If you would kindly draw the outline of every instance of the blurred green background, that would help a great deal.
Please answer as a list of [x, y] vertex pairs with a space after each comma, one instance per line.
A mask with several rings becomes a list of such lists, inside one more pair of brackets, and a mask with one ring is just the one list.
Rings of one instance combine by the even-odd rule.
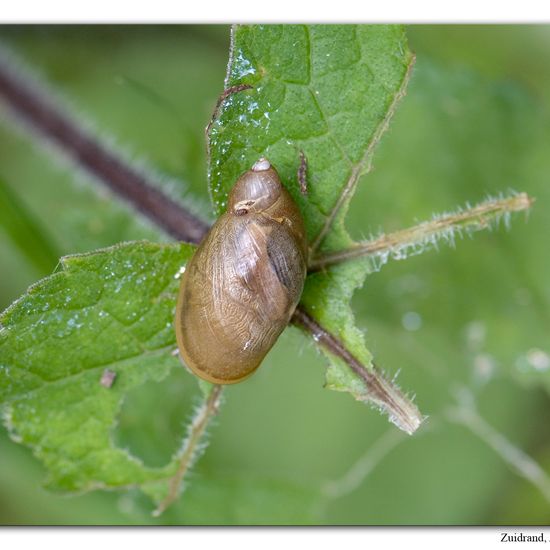
[[[547, 524], [550, 520], [550, 260], [548, 255], [550, 147], [550, 26], [411, 26], [407, 34], [418, 61], [407, 93], [376, 155], [373, 172], [362, 180], [350, 211], [348, 227], [357, 238], [402, 227], [509, 190], [525, 191], [537, 199], [530, 216], [516, 215], [509, 231], [504, 226], [457, 241], [457, 246], [390, 263], [370, 278], [354, 298], [354, 310], [379, 365], [395, 374], [429, 419], [414, 437], [402, 436], [383, 416], [344, 395], [322, 389], [324, 360], [295, 329], [287, 330], [256, 375], [226, 392], [226, 402], [211, 431], [209, 448], [191, 474], [188, 489], [180, 503], [157, 520], [150, 517], [151, 504], [136, 491], [92, 493], [71, 498], [48, 493], [39, 486], [46, 472], [27, 450], [0, 434], [0, 524], [280, 524]], [[228, 26], [110, 27], [0, 26], [0, 41], [29, 63], [81, 117], [132, 157], [146, 161], [166, 175], [185, 181], [200, 210], [209, 212], [205, 165], [204, 129], [223, 84], [229, 44]], [[57, 256], [141, 238], [162, 241], [163, 236], [59, 158], [50, 148], [39, 149], [5, 117], [0, 109], [0, 309], [9, 306], [30, 284], [54, 270]], [[129, 396], [113, 438], [149, 464], [162, 465], [176, 448], [185, 423], [197, 402], [197, 383], [181, 369], [161, 384], [143, 387]], [[471, 396], [478, 410], [469, 426], [454, 421], [458, 394]], [[518, 461], [532, 475], [529, 480], [509, 462], [518, 448], [528, 455]], [[171, 185], [171, 192], [183, 197], [183, 187]]]

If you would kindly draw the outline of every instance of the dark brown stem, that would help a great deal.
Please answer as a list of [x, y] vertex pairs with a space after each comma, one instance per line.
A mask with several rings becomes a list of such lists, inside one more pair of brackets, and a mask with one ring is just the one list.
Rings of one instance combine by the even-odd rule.
[[157, 225], [177, 239], [195, 243], [200, 242], [208, 229], [208, 224], [170, 198], [149, 181], [150, 177], [140, 172], [109, 150], [92, 135], [81, 127], [71, 116], [64, 112], [55, 102], [50, 100], [37, 86], [33, 86], [30, 80], [18, 74], [0, 56], [0, 98], [18, 118], [33, 129], [35, 133], [55, 144], [64, 154], [130, 204]]
[[308, 166], [306, 157], [302, 150], [299, 154], [300, 158], [300, 164], [297, 173], [297, 177], [302, 195], [307, 196], [308, 192], [307, 177], [307, 170]]
[[344, 361], [365, 383], [367, 390], [364, 397], [376, 404], [386, 411], [393, 422], [404, 431], [411, 434], [420, 426], [423, 418], [412, 402], [392, 383], [385, 379], [381, 372], [375, 369], [369, 370], [351, 353], [339, 339], [325, 329], [301, 307], [298, 307], [290, 321], [313, 335], [315, 341], [322, 346], [333, 355]]

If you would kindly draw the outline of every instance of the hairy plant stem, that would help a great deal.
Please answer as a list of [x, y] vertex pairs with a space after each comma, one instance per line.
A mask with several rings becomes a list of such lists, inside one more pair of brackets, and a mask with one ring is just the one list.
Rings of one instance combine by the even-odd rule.
[[365, 394], [356, 398], [363, 400], [369, 400], [387, 413], [391, 421], [402, 430], [409, 434], [413, 434], [423, 421], [422, 416], [412, 401], [404, 395], [394, 383], [387, 380], [380, 371], [375, 368], [371, 369], [366, 368], [345, 346], [339, 339], [325, 329], [300, 306], [293, 315], [292, 322], [296, 325], [313, 335], [315, 341], [333, 355], [346, 363], [352, 371], [360, 377], [365, 383], [367, 390]]
[[207, 427], [212, 419], [218, 411], [222, 394], [223, 386], [219, 385], [214, 385], [204, 402], [191, 422], [186, 439], [177, 459], [178, 463], [178, 468], [169, 483], [169, 489], [168, 494], [153, 513], [154, 516], [159, 516], [178, 498], [182, 484], [183, 479], [186, 473], [192, 465], [200, 450], [200, 445]]
[[32, 137], [44, 139], [53, 144], [80, 167], [164, 230], [177, 239], [195, 243], [200, 241], [208, 229], [208, 223], [201, 219], [164, 193], [150, 181], [151, 176], [134, 167], [102, 143], [90, 132], [85, 130], [76, 118], [66, 113], [48, 93], [44, 87], [32, 82], [31, 78], [23, 75], [21, 69], [16, 70], [5, 55], [0, 55], [0, 99], [17, 119], [23, 122]]
[[383, 256], [393, 254], [397, 257], [404, 257], [410, 252], [423, 251], [431, 246], [436, 246], [439, 238], [452, 243], [455, 236], [486, 229], [493, 223], [499, 220], [501, 216], [506, 216], [513, 212], [528, 210], [535, 201], [525, 193], [520, 193], [509, 197], [498, 199], [490, 199], [470, 208], [458, 212], [436, 217], [432, 220], [366, 241], [358, 243], [346, 249], [323, 255], [313, 259], [309, 267], [310, 272], [322, 270], [332, 265], [362, 257]]

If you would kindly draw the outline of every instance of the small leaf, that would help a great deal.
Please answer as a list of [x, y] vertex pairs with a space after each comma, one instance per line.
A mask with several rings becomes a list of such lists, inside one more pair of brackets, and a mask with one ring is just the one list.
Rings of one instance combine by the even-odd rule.
[[[252, 88], [229, 95], [221, 104], [218, 115], [210, 127], [210, 190], [218, 214], [225, 209], [228, 192], [239, 175], [262, 155], [272, 162], [303, 213], [312, 255], [321, 250], [326, 253], [348, 247], [353, 243], [344, 227], [344, 217], [359, 177], [369, 170], [373, 151], [405, 90], [413, 60], [407, 46], [404, 30], [401, 26], [336, 25], [304, 26], [291, 25], [234, 27], [226, 89], [248, 85]], [[326, 329], [343, 342], [356, 359], [368, 369], [372, 369], [372, 356], [365, 345], [362, 333], [355, 325], [350, 303], [354, 291], [362, 285], [369, 270], [365, 262], [351, 262], [309, 275], [300, 305]], [[369, 400], [371, 396], [365, 382], [342, 361], [329, 354], [330, 366], [326, 376], [329, 388], [350, 392], [361, 400]], [[302, 150], [308, 161], [308, 196], [301, 193], [297, 175]], [[418, 411], [409, 403], [412, 412], [419, 418]]]
[[[140, 484], [165, 478], [173, 471], [173, 464], [162, 468], [150, 468], [124, 450], [114, 446], [111, 436], [125, 394], [132, 388], [149, 380], [161, 380], [180, 362], [169, 353], [175, 346], [173, 319], [178, 270], [192, 255], [194, 247], [187, 244], [161, 245], [143, 242], [123, 244], [88, 254], [69, 256], [61, 259], [61, 270], [33, 286], [0, 317], [0, 398], [5, 422], [12, 438], [32, 448], [35, 455], [42, 460], [49, 470], [47, 487], [62, 491], [82, 491], [98, 487], [113, 488]], [[107, 370], [115, 376], [111, 384], [102, 383]]]

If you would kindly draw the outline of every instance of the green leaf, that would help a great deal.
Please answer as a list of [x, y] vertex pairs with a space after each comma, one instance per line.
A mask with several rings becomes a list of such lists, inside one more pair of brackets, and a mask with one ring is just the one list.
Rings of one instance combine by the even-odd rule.
[[[344, 226], [344, 218], [359, 177], [369, 171], [373, 152], [387, 126], [399, 99], [403, 96], [414, 58], [408, 49], [404, 30], [401, 26], [333, 25], [328, 26], [260, 25], [234, 28], [226, 89], [248, 84], [250, 89], [230, 94], [223, 102], [210, 130], [210, 187], [215, 209], [219, 214], [225, 209], [228, 192], [239, 175], [247, 169], [261, 156], [267, 157], [278, 170], [282, 180], [298, 204], [304, 216], [312, 257], [319, 252], [328, 252], [348, 247], [352, 242]], [[348, 262], [313, 274], [307, 278], [301, 304], [322, 326], [341, 340], [357, 360], [372, 370], [372, 355], [366, 347], [361, 331], [356, 327], [350, 301], [355, 290], [362, 285], [370, 269], [366, 262]], [[372, 396], [364, 381], [339, 359], [329, 354], [330, 366], [327, 373], [327, 386], [332, 389], [351, 392], [358, 400], [370, 400]], [[308, 196], [301, 194], [297, 179], [300, 150], [305, 154], [308, 164]]]
[[[170, 354], [175, 345], [173, 320], [178, 271], [193, 253], [194, 247], [187, 244], [161, 245], [143, 242], [123, 244], [96, 252], [62, 258], [60, 271], [34, 285], [0, 317], [0, 402], [3, 407], [4, 420], [12, 438], [30, 447], [48, 468], [47, 487], [61, 491], [81, 491], [99, 487], [112, 488], [134, 485], [166, 478], [173, 469], [173, 464], [162, 468], [148, 468], [137, 458], [113, 444], [111, 431], [115, 428], [123, 397], [131, 388], [150, 380], [160, 381], [180, 362]], [[106, 369], [115, 375], [112, 385], [100, 383]]]

